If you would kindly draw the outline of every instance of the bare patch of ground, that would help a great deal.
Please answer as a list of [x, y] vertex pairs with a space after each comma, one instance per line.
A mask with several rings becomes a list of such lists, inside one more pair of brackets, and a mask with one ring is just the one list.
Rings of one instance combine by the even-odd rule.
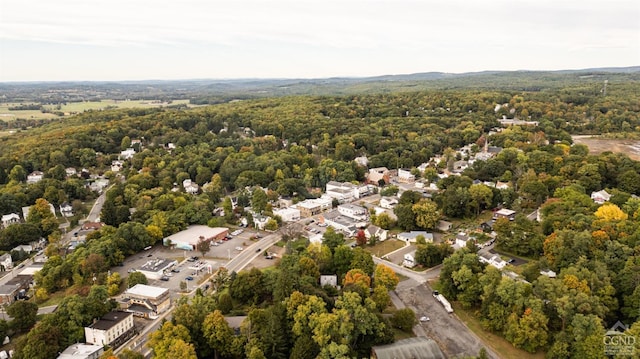
[[583, 144], [589, 147], [590, 154], [599, 154], [605, 152], [623, 153], [629, 156], [629, 158], [636, 160], [640, 160], [640, 141], [627, 139], [609, 139], [590, 136], [572, 136], [574, 143]]

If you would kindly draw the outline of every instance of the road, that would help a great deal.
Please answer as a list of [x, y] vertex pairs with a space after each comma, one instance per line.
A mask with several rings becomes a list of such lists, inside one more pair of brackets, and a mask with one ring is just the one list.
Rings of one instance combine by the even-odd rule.
[[[230, 272], [239, 272], [258, 256], [263, 255], [263, 251], [270, 247], [281, 239], [279, 231], [268, 235], [247, 247], [224, 265]], [[116, 350], [116, 354], [125, 349], [130, 349], [142, 353], [147, 358], [151, 358], [151, 349], [146, 346], [149, 338], [149, 334], [159, 329], [163, 320], [171, 321], [171, 314], [175, 307], [173, 305], [169, 310], [147, 325], [143, 331], [126, 344]], [[209, 282], [207, 280], [195, 286], [187, 295], [193, 297], [197, 289], [202, 287]], [[259, 248], [261, 249], [259, 252], [255, 251]]]
[[391, 268], [395, 272], [400, 274], [411, 279], [420, 284], [425, 283], [428, 281], [439, 277], [441, 269], [441, 265], [436, 266], [427, 270], [423, 272], [417, 272], [401, 266], [389, 261], [373, 256], [374, 263], [379, 264], [383, 264]]

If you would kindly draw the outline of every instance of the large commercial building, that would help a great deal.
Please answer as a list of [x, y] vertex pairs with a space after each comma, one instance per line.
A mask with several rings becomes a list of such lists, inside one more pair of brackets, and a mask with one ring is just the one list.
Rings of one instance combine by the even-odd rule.
[[189, 227], [185, 230], [164, 238], [163, 243], [166, 246], [171, 246], [177, 249], [188, 250], [190, 251], [195, 250], [197, 245], [200, 240], [204, 240], [208, 241], [222, 239], [228, 234], [229, 228], [217, 227], [214, 228], [202, 225], [194, 225]]
[[133, 287], [126, 290], [122, 297], [121, 305], [123, 309], [137, 316], [151, 319], [155, 319], [160, 314], [166, 311], [171, 306], [170, 289], [138, 284]]
[[100, 345], [79, 343], [75, 343], [66, 348], [63, 352], [59, 353], [58, 359], [97, 359], [103, 354], [104, 350], [104, 346]]
[[133, 314], [126, 312], [109, 312], [100, 319], [89, 326], [84, 328], [85, 332], [85, 337], [86, 343], [117, 348], [133, 337], [135, 335], [134, 331]]

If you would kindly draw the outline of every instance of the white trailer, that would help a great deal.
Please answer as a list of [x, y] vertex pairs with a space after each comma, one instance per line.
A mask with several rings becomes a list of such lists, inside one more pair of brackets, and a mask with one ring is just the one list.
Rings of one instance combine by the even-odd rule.
[[443, 306], [448, 313], [453, 313], [453, 309], [452, 309], [451, 305], [445, 297], [437, 291], [434, 291], [433, 294], [434, 298], [443, 305]]

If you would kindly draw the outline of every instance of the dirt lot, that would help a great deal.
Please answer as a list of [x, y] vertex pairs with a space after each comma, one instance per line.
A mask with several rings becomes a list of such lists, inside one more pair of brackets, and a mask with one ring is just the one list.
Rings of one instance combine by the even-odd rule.
[[590, 154], [598, 154], [607, 151], [627, 154], [631, 159], [640, 160], [640, 141], [635, 140], [615, 139], [607, 139], [588, 136], [572, 136], [573, 141], [578, 144], [588, 145]]

